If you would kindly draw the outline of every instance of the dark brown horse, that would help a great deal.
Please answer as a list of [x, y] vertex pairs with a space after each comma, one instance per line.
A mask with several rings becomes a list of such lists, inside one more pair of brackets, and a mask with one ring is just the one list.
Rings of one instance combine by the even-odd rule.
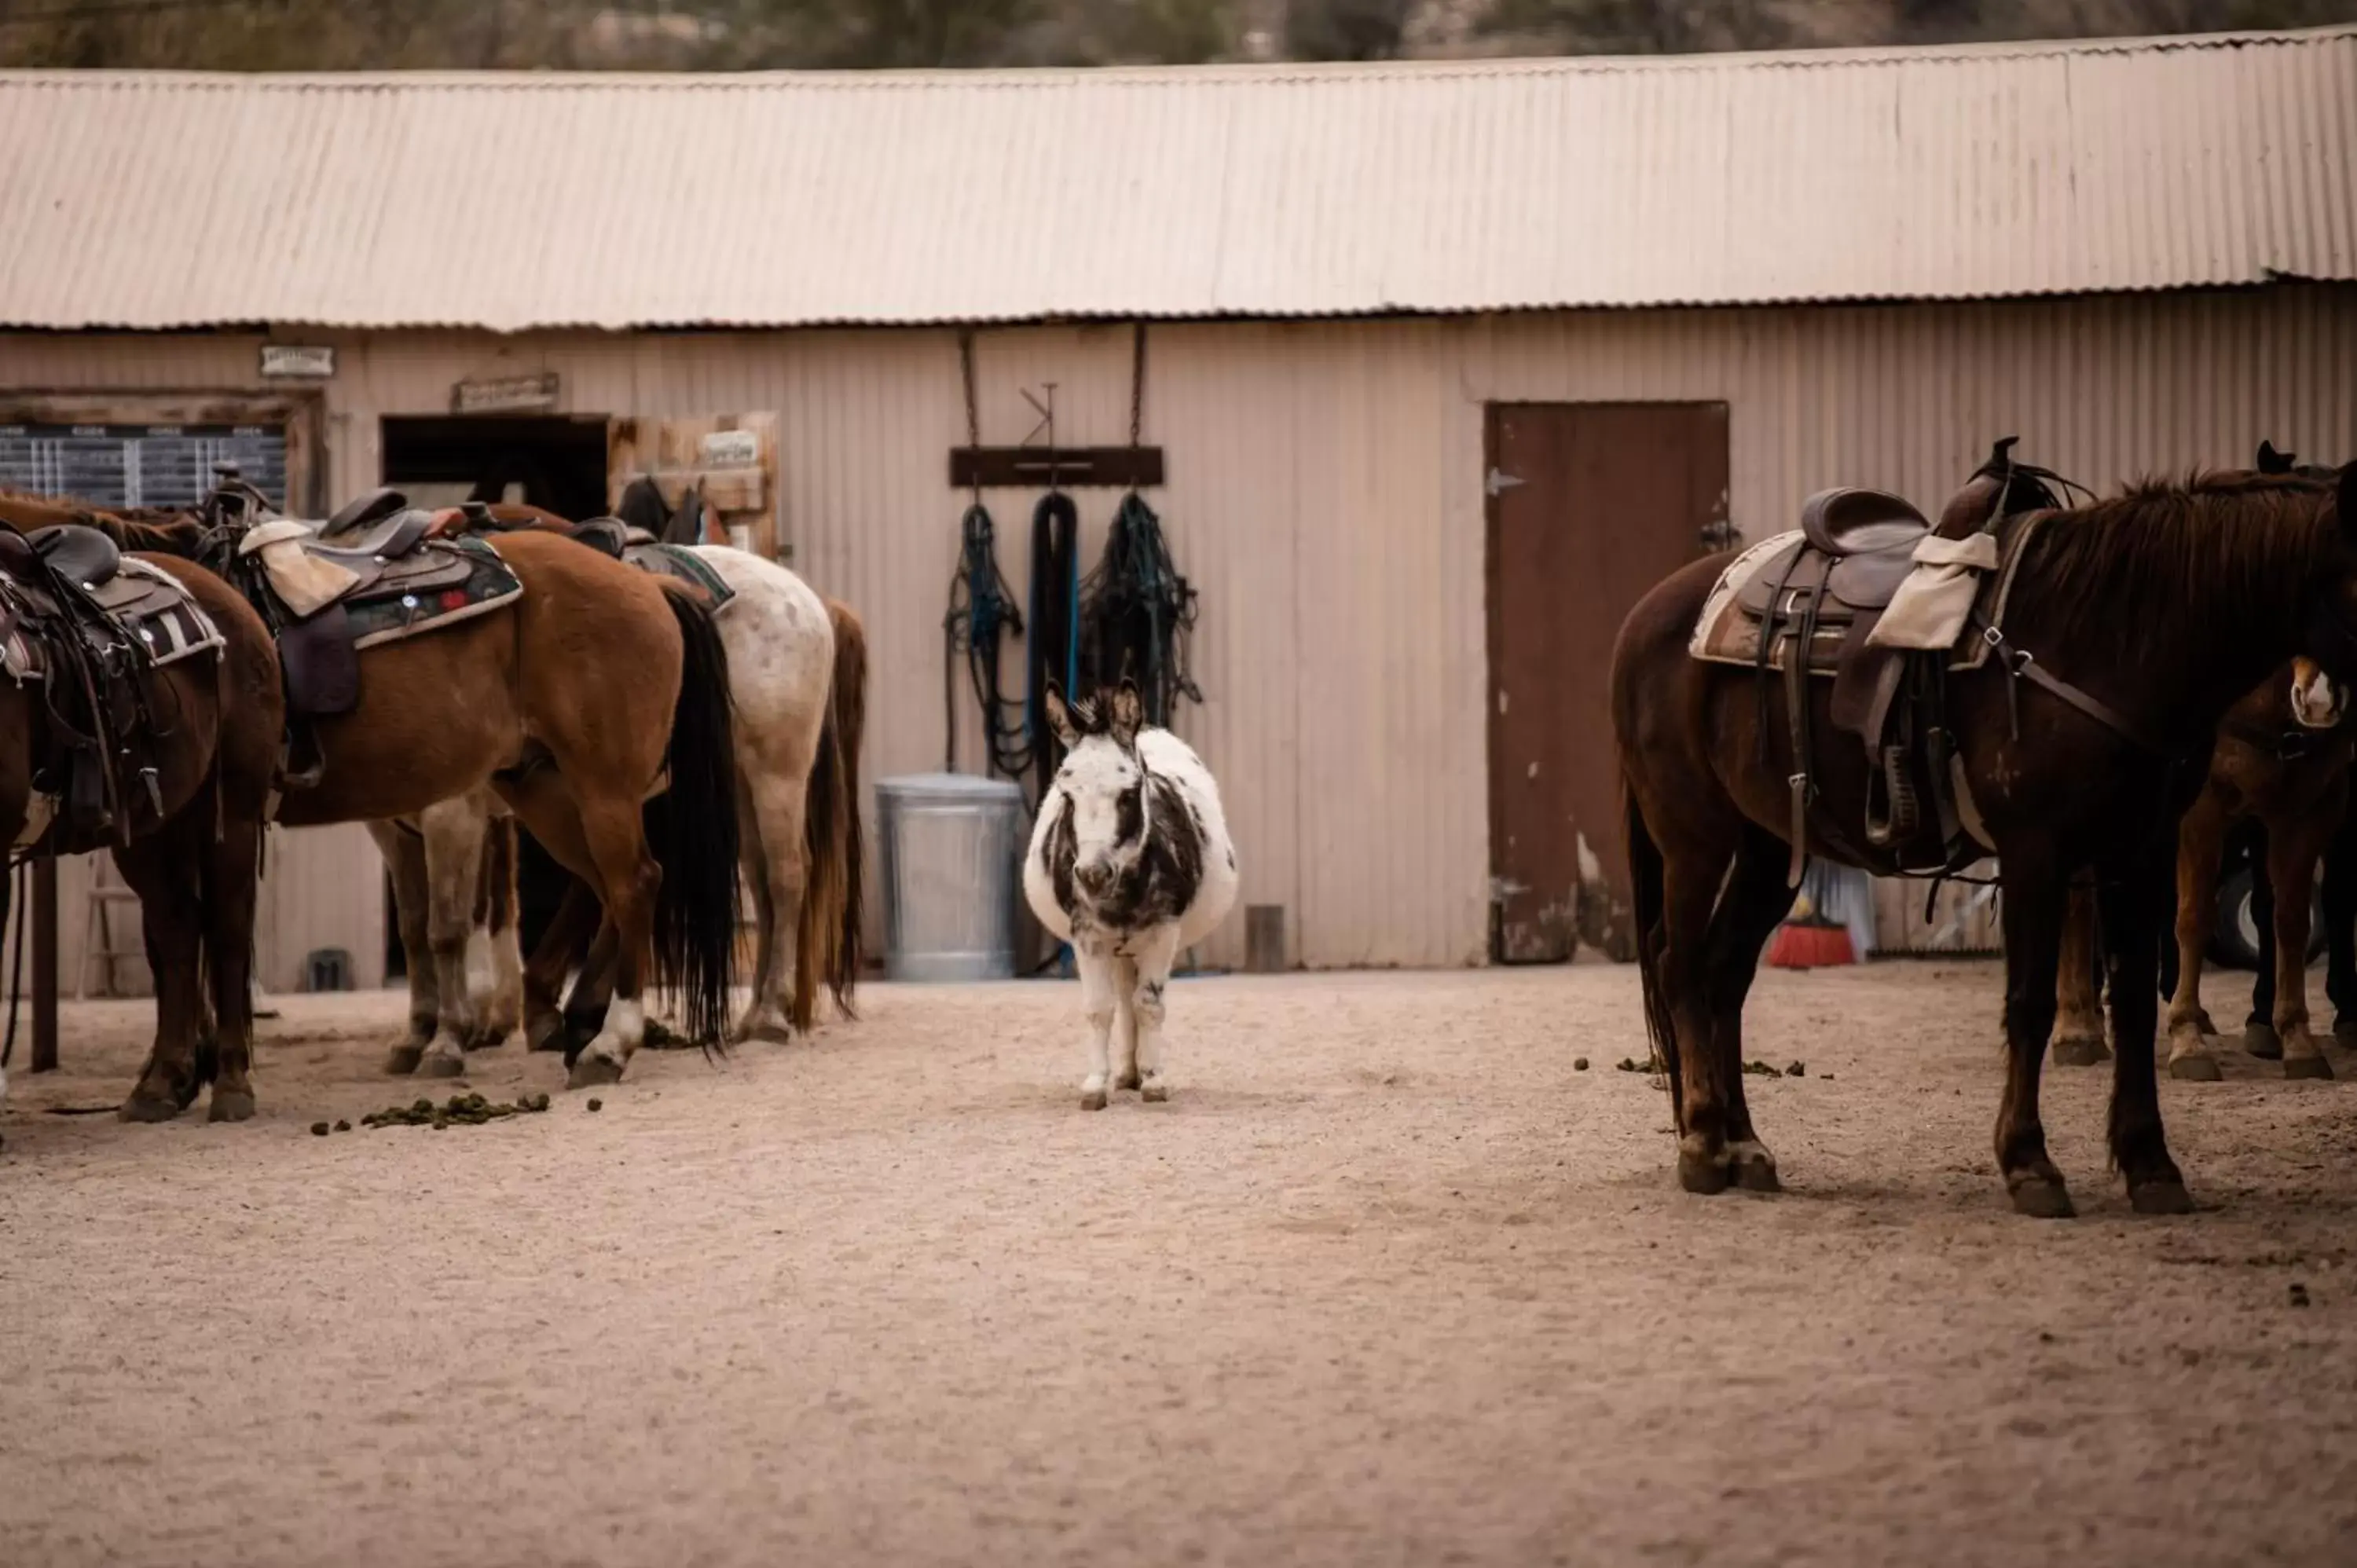
[[[2003, 623], [2004, 656], [1948, 679], [1945, 719], [1984, 831], [2003, 865], [2007, 1076], [1994, 1143], [2016, 1209], [2049, 1218], [2073, 1212], [2062, 1176], [2049, 1156], [2039, 1105], [2040, 1071], [2055, 1016], [2058, 958], [2070, 880], [2083, 865], [2095, 869], [2113, 995], [2115, 1070], [2109, 1145], [2139, 1212], [2182, 1212], [2191, 1205], [2163, 1134], [2154, 1054], [2158, 939], [2168, 910], [2174, 836], [2222, 715], [2268, 671], [2304, 650], [2339, 679], [2357, 675], [2357, 467], [2330, 488], [2296, 478], [2201, 477], [2044, 516], [2023, 549]], [[1791, 906], [1792, 774], [1782, 684], [1689, 656], [1688, 639], [1726, 557], [1689, 566], [1653, 589], [1627, 618], [1616, 649], [1612, 687], [1648, 1026], [1671, 1076], [1682, 1183], [1695, 1192], [1777, 1187], [1776, 1165], [1753, 1128], [1742, 1085], [1741, 1014], [1763, 944]], [[1861, 849], [1870, 779], [1862, 749], [1819, 746], [1806, 819], [1813, 849], [1884, 874], [1900, 869], [1892, 856]], [[1834, 734], [1827, 682], [1810, 684], [1817, 735]]]
[[[282, 708], [275, 653], [264, 623], [230, 585], [191, 563], [149, 553], [113, 557], [113, 543], [74, 560], [56, 549], [65, 536], [47, 532], [75, 519], [37, 499], [0, 495], [0, 516], [15, 530], [0, 536], [0, 625], [16, 678], [0, 681], [0, 841], [45, 855], [108, 849], [138, 898], [157, 1004], [154, 1047], [120, 1114], [149, 1122], [177, 1116], [210, 1080], [213, 1121], [252, 1117], [250, 978], [261, 839], [279, 754]], [[176, 584], [220, 635], [216, 648], [173, 602]], [[93, 598], [116, 607], [128, 624], [111, 627], [80, 593], [80, 579], [97, 582]], [[84, 777], [101, 785], [76, 808], [77, 752]], [[100, 751], [113, 752], [113, 767], [99, 768]]]

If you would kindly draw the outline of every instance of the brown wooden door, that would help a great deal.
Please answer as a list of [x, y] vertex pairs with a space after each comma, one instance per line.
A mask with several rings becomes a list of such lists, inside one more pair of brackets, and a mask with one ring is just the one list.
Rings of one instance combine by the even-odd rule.
[[1563, 962], [1583, 940], [1623, 960], [1633, 954], [1609, 697], [1611, 650], [1620, 624], [1638, 598], [1671, 572], [1727, 542], [1728, 432], [1725, 403], [1491, 404], [1487, 429], [1491, 800], [1494, 957], [1501, 962]]

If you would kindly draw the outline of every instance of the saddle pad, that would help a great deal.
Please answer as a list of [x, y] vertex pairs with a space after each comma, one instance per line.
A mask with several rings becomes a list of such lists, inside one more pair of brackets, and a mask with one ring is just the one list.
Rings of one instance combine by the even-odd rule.
[[[223, 648], [225, 639], [218, 626], [175, 576], [148, 563], [126, 556], [120, 563], [116, 575], [90, 595], [111, 620], [146, 649], [152, 667], [160, 668]], [[0, 668], [17, 684], [44, 678], [48, 664], [40, 640], [28, 635], [23, 614], [9, 613], [5, 636], [0, 636]]]
[[[1781, 570], [1783, 554], [1796, 547], [1802, 537], [1798, 530], [1778, 534], [1747, 548], [1726, 566], [1706, 600], [1689, 639], [1689, 655], [1699, 660], [1755, 668], [1759, 663], [1760, 622], [1745, 612], [1737, 601], [1743, 586], [1766, 570]], [[1975, 574], [1978, 587], [1971, 603], [1988, 624], [2001, 626], [2014, 579], [2026, 547], [2048, 514], [2040, 510], [2009, 519], [2000, 530], [1997, 567], [1994, 574]], [[1956, 671], [1976, 669], [1986, 661], [1989, 650], [1984, 639], [1967, 634], [1968, 615], [1952, 642], [1948, 668]], [[1812, 672], [1830, 679], [1835, 672], [1831, 657], [1849, 630], [1847, 626], [1821, 627]], [[1915, 574], [1939, 573], [1943, 582], [1953, 564], [1932, 562], [1918, 565]], [[1782, 670], [1781, 642], [1769, 656], [1768, 668]], [[1939, 597], [1951, 600], [1955, 590], [1943, 586]]]
[[362, 650], [436, 630], [504, 607], [523, 594], [521, 581], [488, 541], [470, 536], [431, 541], [423, 547], [442, 560], [447, 570], [432, 573], [433, 586], [418, 585], [418, 590], [357, 596], [344, 603], [355, 647]]
[[659, 575], [665, 575], [686, 583], [703, 593], [716, 617], [727, 608], [736, 596], [736, 591], [709, 563], [694, 553], [694, 548], [659, 543], [636, 544], [626, 550], [622, 559], [630, 564]]

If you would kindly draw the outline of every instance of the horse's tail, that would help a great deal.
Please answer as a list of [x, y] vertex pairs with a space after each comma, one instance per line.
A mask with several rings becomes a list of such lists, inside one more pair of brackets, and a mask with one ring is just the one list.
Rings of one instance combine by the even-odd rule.
[[657, 978], [676, 996], [684, 1032], [693, 1041], [716, 1043], [723, 1039], [734, 974], [740, 908], [738, 828], [731, 691], [726, 650], [705, 605], [666, 580], [662, 586], [680, 630], [684, 660], [667, 755], [669, 783], [666, 809], [648, 813], [652, 852], [662, 869], [653, 920]]
[[835, 650], [830, 693], [818, 750], [808, 782], [804, 822], [807, 876], [796, 934], [797, 952], [791, 1023], [806, 1033], [814, 1020], [818, 986], [825, 983], [844, 1017], [855, 1016], [852, 1001], [863, 960], [864, 848], [858, 762], [864, 736], [867, 659], [864, 626], [849, 607], [828, 600]]
[[1664, 862], [1625, 775], [1621, 780], [1623, 821], [1629, 862], [1643, 1010], [1652, 1050], [1667, 1073], [1674, 1115], [1680, 1134], [1684, 1132], [1679, 1061], [1674, 1031], [1662, 973], [1665, 932]]

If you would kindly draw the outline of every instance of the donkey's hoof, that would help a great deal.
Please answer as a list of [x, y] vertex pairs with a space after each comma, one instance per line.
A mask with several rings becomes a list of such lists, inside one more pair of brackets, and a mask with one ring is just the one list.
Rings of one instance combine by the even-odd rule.
[[135, 1091], [118, 1110], [119, 1119], [127, 1122], [157, 1123], [174, 1120], [183, 1107], [170, 1096], [155, 1094], [143, 1090]]
[[1084, 1090], [1081, 1099], [1081, 1107], [1083, 1111], [1095, 1112], [1105, 1110], [1107, 1103], [1107, 1096], [1105, 1090], [1102, 1089]]
[[1169, 1088], [1168, 1084], [1159, 1081], [1145, 1084], [1141, 1091], [1141, 1101], [1146, 1103], [1158, 1103], [1167, 1102], [1169, 1098]]
[[1678, 1176], [1681, 1187], [1688, 1193], [1704, 1196], [1715, 1196], [1725, 1192], [1733, 1184], [1734, 1173], [1723, 1151], [1716, 1155], [1694, 1151], [1681, 1150], [1678, 1160]]
[[2072, 1219], [2076, 1212], [2063, 1182], [2059, 1178], [2029, 1175], [2011, 1184], [2010, 1195], [2014, 1211], [2025, 1217], [2046, 1219]]
[[623, 1076], [623, 1064], [601, 1054], [586, 1052], [575, 1061], [568, 1077], [567, 1089], [576, 1090], [619, 1083]]
[[2311, 1079], [2331, 1079], [2336, 1076], [2328, 1059], [2319, 1055], [2287, 1058], [2283, 1065], [2284, 1077], [2288, 1080]]
[[214, 1122], [241, 1122], [252, 1119], [257, 1112], [256, 1097], [251, 1090], [225, 1090], [216, 1085], [211, 1094], [209, 1110], [209, 1120]]
[[2056, 1040], [2053, 1049], [2053, 1059], [2057, 1065], [2077, 1067], [2098, 1065], [2110, 1059], [2111, 1054], [2101, 1037], [2075, 1037]]
[[2172, 1057], [2168, 1064], [2171, 1079], [2187, 1081], [2220, 1081], [2222, 1077], [2222, 1069], [2213, 1057], [2203, 1054]]
[[2242, 1047], [2247, 1054], [2257, 1058], [2270, 1060], [2281, 1059], [2284, 1055], [2283, 1044], [2276, 1030], [2268, 1025], [2255, 1023], [2246, 1026]]
[[2145, 1215], [2180, 1215], [2194, 1212], [2194, 1205], [2181, 1180], [2156, 1180], [2132, 1186], [2129, 1193], [2134, 1212]]
[[384, 1070], [388, 1076], [408, 1076], [417, 1071], [424, 1054], [424, 1046], [404, 1044], [392, 1048], [388, 1053]]
[[418, 1064], [418, 1069], [425, 1077], [447, 1079], [462, 1076], [468, 1070], [462, 1055], [437, 1051], [424, 1056]]

